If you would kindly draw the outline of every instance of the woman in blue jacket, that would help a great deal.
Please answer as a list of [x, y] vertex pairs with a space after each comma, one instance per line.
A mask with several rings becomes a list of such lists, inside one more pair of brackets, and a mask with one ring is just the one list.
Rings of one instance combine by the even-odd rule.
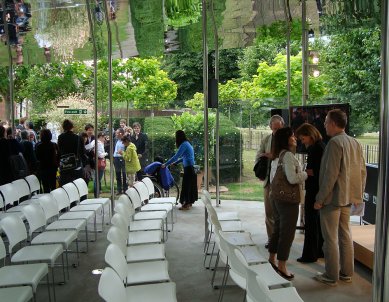
[[184, 172], [181, 191], [180, 196], [180, 200], [181, 206], [180, 210], [189, 210], [193, 203], [198, 199], [197, 182], [197, 176], [194, 169], [194, 151], [192, 146], [189, 142], [183, 130], [178, 130], [175, 135], [176, 137], [176, 146], [178, 149], [175, 155], [166, 162], [165, 164], [161, 165], [161, 168], [165, 168], [166, 166], [178, 164], [178, 163], [182, 162], [184, 167]]

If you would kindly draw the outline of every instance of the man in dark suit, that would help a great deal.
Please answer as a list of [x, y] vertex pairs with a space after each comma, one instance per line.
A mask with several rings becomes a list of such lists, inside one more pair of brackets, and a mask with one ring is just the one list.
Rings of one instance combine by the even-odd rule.
[[136, 121], [133, 125], [133, 129], [134, 133], [131, 137], [131, 141], [136, 147], [138, 156], [141, 166], [141, 170], [139, 170], [136, 174], [136, 180], [138, 181], [142, 180], [142, 175], [144, 174], [143, 170], [144, 168], [147, 164], [148, 159], [147, 158], [147, 143], [148, 139], [147, 135], [141, 132], [141, 125], [137, 122]]

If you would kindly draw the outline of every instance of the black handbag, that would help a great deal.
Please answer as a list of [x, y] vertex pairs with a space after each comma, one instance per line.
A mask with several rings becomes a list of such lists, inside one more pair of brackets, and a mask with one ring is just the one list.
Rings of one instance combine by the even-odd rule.
[[276, 202], [288, 204], [296, 204], [300, 203], [300, 189], [299, 184], [290, 184], [285, 174], [283, 167], [283, 158], [286, 152], [282, 153], [284, 154], [280, 154], [279, 160], [276, 172], [270, 186], [270, 198]]
[[77, 155], [73, 153], [71, 153], [65, 154], [60, 156], [60, 164], [59, 162], [60, 171], [65, 171], [74, 170], [80, 167], [79, 160], [78, 161], [79, 145], [79, 139], [77, 136]]
[[266, 178], [268, 170], [268, 158], [264, 156], [261, 156], [255, 165], [253, 169], [254, 172], [256, 177], [263, 181]]

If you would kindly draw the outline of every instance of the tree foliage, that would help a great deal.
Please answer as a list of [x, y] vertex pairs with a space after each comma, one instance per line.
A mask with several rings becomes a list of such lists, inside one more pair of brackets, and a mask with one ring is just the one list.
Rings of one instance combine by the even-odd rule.
[[355, 28], [345, 32], [332, 36], [328, 44], [321, 51], [322, 69], [326, 79], [329, 94], [336, 98], [338, 102], [347, 103], [351, 103], [352, 111], [350, 123], [353, 133], [359, 134], [367, 130], [372, 130], [377, 131], [379, 126], [380, 70], [380, 31], [378, 27], [371, 28]]

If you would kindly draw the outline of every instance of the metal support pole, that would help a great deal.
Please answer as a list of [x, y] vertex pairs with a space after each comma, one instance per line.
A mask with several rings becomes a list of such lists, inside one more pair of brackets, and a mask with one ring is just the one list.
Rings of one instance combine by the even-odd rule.
[[[220, 136], [219, 132], [220, 122], [219, 106], [217, 106], [216, 111], [216, 124], [215, 137], [216, 143], [215, 150], [216, 172], [216, 205], [217, 207], [221, 204], [220, 197], [220, 139], [219, 141]], [[214, 12], [214, 5], [213, 0], [211, 0], [211, 9], [212, 23], [214, 32], [215, 56], [215, 65], [214, 76], [217, 81], [217, 86], [219, 81], [219, 53], [218, 38], [218, 34]]]
[[2, 1], [3, 11], [3, 16], [5, 33], [7, 40], [8, 59], [9, 67], [9, 76], [8, 74], [9, 82], [9, 101], [11, 106], [10, 111], [10, 116], [8, 117], [11, 121], [10, 126], [12, 130], [12, 133], [14, 133], [15, 124], [14, 109], [15, 111], [14, 104], [14, 76], [13, 61], [11, 47], [9, 38], [8, 21], [7, 23], [6, 11], [5, 6], [6, 8], [6, 1], [4, 0]]
[[[208, 178], [208, 58], [207, 35], [207, 23], [206, 0], [202, 0], [202, 32], [203, 54], [203, 82], [204, 104], [204, 181], [205, 189], [209, 191]], [[205, 207], [204, 228], [205, 231], [204, 236], [204, 242], [205, 242], [209, 232], [208, 227], [208, 213]]]
[[301, 0], [302, 6], [302, 105], [305, 106], [308, 98], [309, 98], [309, 83], [308, 72], [309, 74], [308, 67], [308, 31], [307, 27], [306, 6], [306, 0]]
[[287, 103], [288, 109], [291, 105], [291, 64], [290, 59], [291, 55], [290, 46], [291, 23], [292, 19], [289, 13], [289, 6], [288, 8], [289, 2], [290, 1], [284, 0], [284, 14], [286, 22], [286, 53], [287, 73]]
[[112, 34], [110, 25], [109, 20], [108, 12], [107, 1], [103, 1], [104, 5], [106, 24], [107, 28], [108, 48], [108, 52], [107, 56], [108, 62], [108, 105], [109, 125], [110, 151], [110, 187], [111, 209], [113, 214], [114, 200], [114, 174], [113, 153], [114, 149], [113, 142], [113, 119], [112, 114], [113, 116], [112, 105]]
[[202, 31], [203, 53], [203, 82], [204, 104], [204, 181], [205, 189], [209, 191], [209, 181], [208, 177], [209, 163], [209, 149], [208, 144], [209, 140], [208, 117], [208, 56], [207, 33], [207, 7], [206, 0], [202, 0]]
[[389, 243], [389, 234], [388, 230], [389, 214], [389, 208], [388, 203], [389, 197], [389, 193], [387, 184], [389, 179], [389, 126], [388, 122], [389, 116], [389, 46], [388, 38], [389, 28], [389, 6], [388, 1], [381, 0], [381, 11], [382, 15], [381, 22], [381, 39], [382, 43], [381, 50], [381, 94], [380, 133], [379, 171], [376, 212], [376, 225], [374, 255], [373, 284], [373, 297], [372, 301], [379, 302], [389, 301], [389, 290], [387, 286], [389, 279], [389, 263], [388, 259]]
[[99, 174], [98, 167], [98, 133], [97, 104], [97, 81], [98, 83], [97, 76], [97, 53], [95, 37], [94, 32], [94, 24], [92, 18], [90, 5], [89, 0], [86, 0], [86, 4], [88, 16], [88, 20], [90, 28], [90, 34], [92, 42], [93, 48], [93, 52], [94, 74], [93, 83], [94, 105], [94, 125], [95, 145], [94, 149], [95, 155], [95, 180], [96, 192], [96, 196], [99, 196], [100, 192]]

